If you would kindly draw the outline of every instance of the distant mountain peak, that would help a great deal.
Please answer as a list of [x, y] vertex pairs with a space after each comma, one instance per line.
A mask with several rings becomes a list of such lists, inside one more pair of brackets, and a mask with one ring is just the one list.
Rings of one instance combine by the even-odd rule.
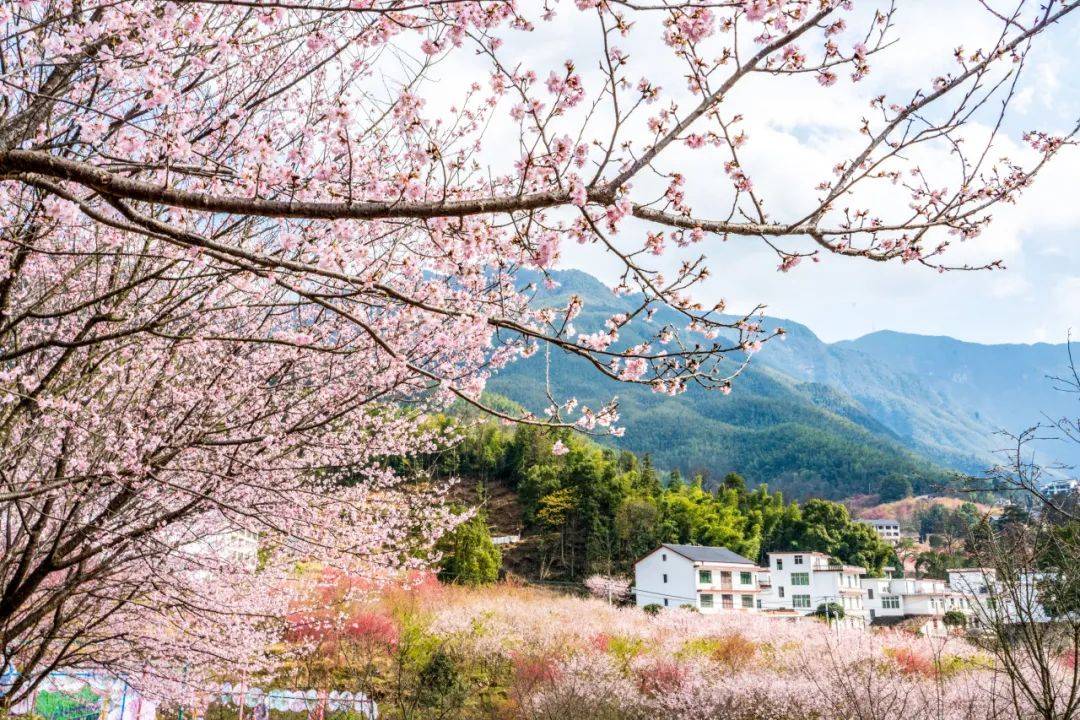
[[[768, 342], [737, 381], [730, 397], [695, 389], [673, 398], [603, 380], [590, 368], [560, 353], [551, 353], [551, 374], [557, 391], [593, 403], [619, 395], [626, 434], [618, 445], [640, 452], [652, 452], [660, 466], [715, 473], [735, 470], [752, 480], [768, 482], [799, 494], [835, 494], [838, 488], [858, 486], [862, 491], [890, 473], [913, 474], [942, 480], [944, 467], [977, 474], [992, 463], [998, 429], [1019, 430], [1042, 419], [1044, 411], [1054, 417], [1078, 410], [1074, 398], [1055, 392], [1046, 377], [1063, 371], [1067, 358], [1063, 345], [1033, 344], [983, 345], [953, 338], [880, 330], [853, 340], [825, 343], [807, 326], [787, 319], [765, 317], [766, 328], [785, 327], [786, 336]], [[520, 280], [538, 282], [538, 303], [563, 302], [571, 293], [581, 296], [586, 306], [576, 324], [582, 329], [630, 306], [634, 299], [615, 295], [603, 282], [581, 270], [561, 270], [551, 273], [560, 286], [547, 291], [538, 272], [521, 273]], [[544, 404], [542, 356], [514, 364], [492, 380], [491, 388], [535, 410]], [[1059, 461], [1080, 465], [1080, 448], [1057, 447]], [[635, 341], [628, 327], [625, 340]]]

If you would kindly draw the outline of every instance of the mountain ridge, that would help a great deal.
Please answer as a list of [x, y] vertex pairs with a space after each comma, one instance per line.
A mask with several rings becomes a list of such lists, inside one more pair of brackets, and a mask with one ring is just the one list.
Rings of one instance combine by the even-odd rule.
[[[550, 375], [557, 395], [571, 395], [591, 404], [619, 395], [624, 437], [613, 442], [626, 449], [653, 454], [659, 465], [720, 478], [727, 470], [740, 472], [753, 482], [766, 482], [802, 497], [813, 493], [832, 498], [860, 487], [865, 492], [903, 475], [918, 490], [946, 482], [950, 471], [978, 473], [992, 463], [993, 432], [1003, 427], [1015, 430], [1041, 417], [1041, 411], [1064, 412], [1061, 395], [1038, 385], [1053, 368], [1066, 364], [1065, 346], [1052, 343], [984, 345], [944, 336], [922, 336], [883, 329], [856, 339], [825, 343], [809, 327], [789, 319], [765, 317], [765, 328], [784, 327], [785, 336], [767, 343], [737, 380], [730, 396], [694, 389], [674, 398], [606, 380], [589, 371], [580, 359], [550, 353]], [[609, 315], [631, 308], [633, 296], [617, 296], [596, 278], [576, 269], [551, 273], [559, 287], [539, 290], [535, 302], [543, 307], [564, 304], [572, 293], [582, 298], [585, 307], [575, 324], [586, 330], [600, 326]], [[543, 391], [545, 360], [542, 356], [515, 363], [491, 379], [490, 388], [536, 411], [547, 403]], [[645, 338], [632, 324], [622, 339], [629, 344]], [[668, 321], [660, 312], [655, 322]]]

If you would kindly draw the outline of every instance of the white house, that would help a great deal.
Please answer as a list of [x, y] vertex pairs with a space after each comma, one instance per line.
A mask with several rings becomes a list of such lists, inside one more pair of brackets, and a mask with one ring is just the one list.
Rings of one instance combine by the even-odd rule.
[[835, 563], [824, 553], [789, 551], [769, 554], [770, 591], [767, 598], [763, 598], [762, 607], [769, 610], [793, 610], [805, 615], [815, 612], [820, 605], [834, 603], [841, 605], [845, 612], [845, 625], [860, 626], [865, 624], [866, 613], [861, 576], [866, 573], [865, 568]]
[[[867, 592], [865, 601], [871, 624], [875, 626], [895, 626], [901, 623], [925, 635], [946, 635], [949, 629], [942, 620], [946, 612], [957, 610], [970, 618], [973, 613], [972, 600], [951, 584], [938, 579], [882, 578], [863, 578], [863, 585]], [[975, 572], [959, 571], [956, 575], [950, 574], [950, 580], [970, 582], [973, 589], [979, 587], [975, 581]]]
[[1070, 494], [1080, 490], [1080, 482], [1075, 479], [1065, 479], [1061, 480], [1053, 480], [1046, 483], [1042, 486], [1041, 490], [1044, 495], [1050, 496], [1058, 494]]
[[258, 538], [255, 533], [244, 530], [224, 530], [214, 533], [209, 533], [183, 546], [184, 551], [193, 556], [199, 556], [210, 557], [230, 563], [249, 571], [255, 570], [258, 564]]
[[906, 614], [903, 595], [891, 590], [891, 578], [862, 578], [862, 584], [866, 592], [864, 604], [868, 613], [868, 620], [872, 623], [880, 618], [887, 617], [902, 617]]
[[761, 592], [757, 574], [760, 570], [753, 561], [722, 547], [670, 544], [664, 544], [635, 563], [635, 592], [637, 606], [656, 605], [667, 607], [694, 606], [704, 613], [727, 611], [757, 611], [757, 596]]
[[946, 611], [954, 609], [961, 609], [960, 605], [961, 595], [950, 588], [944, 580], [934, 579], [917, 579], [900, 578], [890, 580], [890, 591], [903, 596], [905, 613], [909, 615], [938, 616], [944, 615]]
[[899, 519], [861, 519], [857, 521], [873, 528], [880, 537], [887, 542], [894, 545], [900, 542], [902, 536]]
[[996, 570], [992, 568], [954, 568], [947, 570], [948, 583], [949, 587], [958, 592], [974, 596], [987, 596], [995, 586], [997, 581]]

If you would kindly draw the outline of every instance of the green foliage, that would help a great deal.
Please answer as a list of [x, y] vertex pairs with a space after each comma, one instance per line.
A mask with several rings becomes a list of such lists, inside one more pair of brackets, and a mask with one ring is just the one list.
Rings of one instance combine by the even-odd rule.
[[470, 585], [488, 584], [497, 580], [502, 561], [499, 549], [493, 543], [484, 515], [477, 515], [460, 524], [440, 539], [436, 547], [443, 555], [438, 575], [442, 581]]
[[[781, 494], [761, 485], [751, 488], [744, 476], [729, 472], [716, 487], [708, 487], [700, 474], [687, 481], [674, 469], [663, 483], [649, 455], [640, 458], [629, 452], [610, 449], [569, 431], [551, 432], [528, 426], [510, 428], [489, 424], [476, 427], [462, 445], [436, 459], [436, 470], [446, 474], [497, 478], [517, 491], [526, 532], [541, 537], [535, 555], [547, 573], [576, 579], [592, 573], [617, 574], [630, 572], [635, 561], [664, 542], [721, 546], [758, 561], [770, 550], [822, 551], [846, 563], [861, 565], [876, 574], [896, 557], [871, 528], [853, 521], [842, 504], [813, 499], [802, 506], [786, 502]], [[551, 447], [560, 440], [568, 452], [555, 456]]]
[[54, 718], [73, 718], [94, 717], [97, 713], [97, 707], [100, 703], [100, 697], [88, 688], [83, 688], [74, 694], [58, 692], [42, 691], [37, 694], [34, 704], [34, 712], [47, 720]]
[[878, 492], [880, 501], [883, 502], [892, 502], [912, 496], [913, 492], [913, 485], [909, 478], [897, 475], [890, 475], [882, 481]]
[[842, 604], [836, 602], [820, 603], [812, 615], [832, 621], [837, 621], [842, 620], [845, 616], [845, 609]]
[[765, 551], [796, 550], [824, 553], [843, 562], [865, 567], [871, 574], [880, 575], [885, 565], [898, 564], [893, 549], [881, 539], [873, 529], [867, 525], [852, 520], [846, 507], [841, 504], [818, 499], [807, 501], [801, 508], [794, 504], [785, 510], [783, 518], [767, 541]]
[[947, 626], [961, 628], [967, 626], [967, 618], [961, 610], [946, 610], [942, 619], [943, 623]]
[[949, 569], [970, 566], [971, 560], [968, 555], [961, 553], [952, 553], [945, 551], [937, 551], [931, 550], [917, 554], [915, 565], [916, 571], [920, 576], [941, 579], [947, 579], [947, 573]]
[[654, 603], [646, 604], [642, 609], [644, 613], [651, 615], [657, 615], [661, 612], [662, 606], [658, 604]]
[[421, 705], [427, 707], [438, 707], [448, 704], [448, 701], [462, 694], [465, 690], [457, 665], [452, 656], [440, 647], [428, 658], [419, 673], [419, 700]]
[[1049, 527], [1038, 540], [1038, 569], [1045, 574], [1039, 583], [1038, 589], [1047, 613], [1055, 618], [1080, 611], [1080, 569], [1076, 560], [1080, 550], [1080, 522], [1073, 520]]

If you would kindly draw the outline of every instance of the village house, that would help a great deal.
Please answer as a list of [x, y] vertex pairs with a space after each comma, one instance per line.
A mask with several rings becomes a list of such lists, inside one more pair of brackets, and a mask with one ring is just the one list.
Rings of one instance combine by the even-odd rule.
[[949, 587], [958, 592], [973, 596], [988, 596], [996, 583], [996, 570], [992, 568], [954, 568], [947, 570], [948, 583]]
[[868, 525], [885, 541], [893, 545], [898, 544], [902, 538], [902, 534], [899, 520], [895, 519], [860, 519], [858, 522]]
[[957, 609], [970, 619], [972, 607], [970, 598], [944, 581], [935, 579], [885, 578], [863, 578], [863, 586], [868, 591], [865, 601], [871, 626], [897, 627], [902, 625], [925, 635], [947, 635], [948, 628], [943, 621], [946, 612]]
[[634, 594], [637, 606], [691, 607], [704, 613], [729, 612], [766, 612], [773, 616], [804, 617], [837, 606], [843, 609], [842, 625], [853, 627], [902, 627], [927, 635], [944, 635], [950, 632], [944, 617], [951, 611], [961, 612], [969, 624], [979, 626], [994, 614], [994, 608], [1008, 616], [1021, 616], [1015, 605], [1028, 608], [1026, 615], [1041, 621], [1047, 617], [1037, 598], [1042, 578], [1023, 576], [1012, 593], [1019, 598], [1002, 597], [999, 604], [994, 598], [1003, 595], [992, 568], [961, 568], [948, 570], [948, 580], [883, 577], [869, 577], [864, 567], [840, 563], [820, 552], [791, 551], [768, 553], [768, 567], [757, 567], [753, 561], [722, 547], [664, 544], [636, 562]]
[[833, 562], [826, 554], [814, 552], [779, 552], [769, 554], [770, 592], [762, 600], [762, 609], [778, 611], [793, 610], [804, 615], [815, 613], [820, 606], [835, 603], [844, 609], [844, 625], [860, 626], [865, 624], [866, 616], [862, 575], [866, 574], [865, 568]]
[[664, 544], [636, 562], [634, 591], [637, 606], [658, 605], [664, 607], [692, 606], [704, 613], [728, 611], [754, 612], [758, 607], [757, 596], [761, 591], [758, 575], [761, 570], [755, 562], [722, 547], [670, 544]]

